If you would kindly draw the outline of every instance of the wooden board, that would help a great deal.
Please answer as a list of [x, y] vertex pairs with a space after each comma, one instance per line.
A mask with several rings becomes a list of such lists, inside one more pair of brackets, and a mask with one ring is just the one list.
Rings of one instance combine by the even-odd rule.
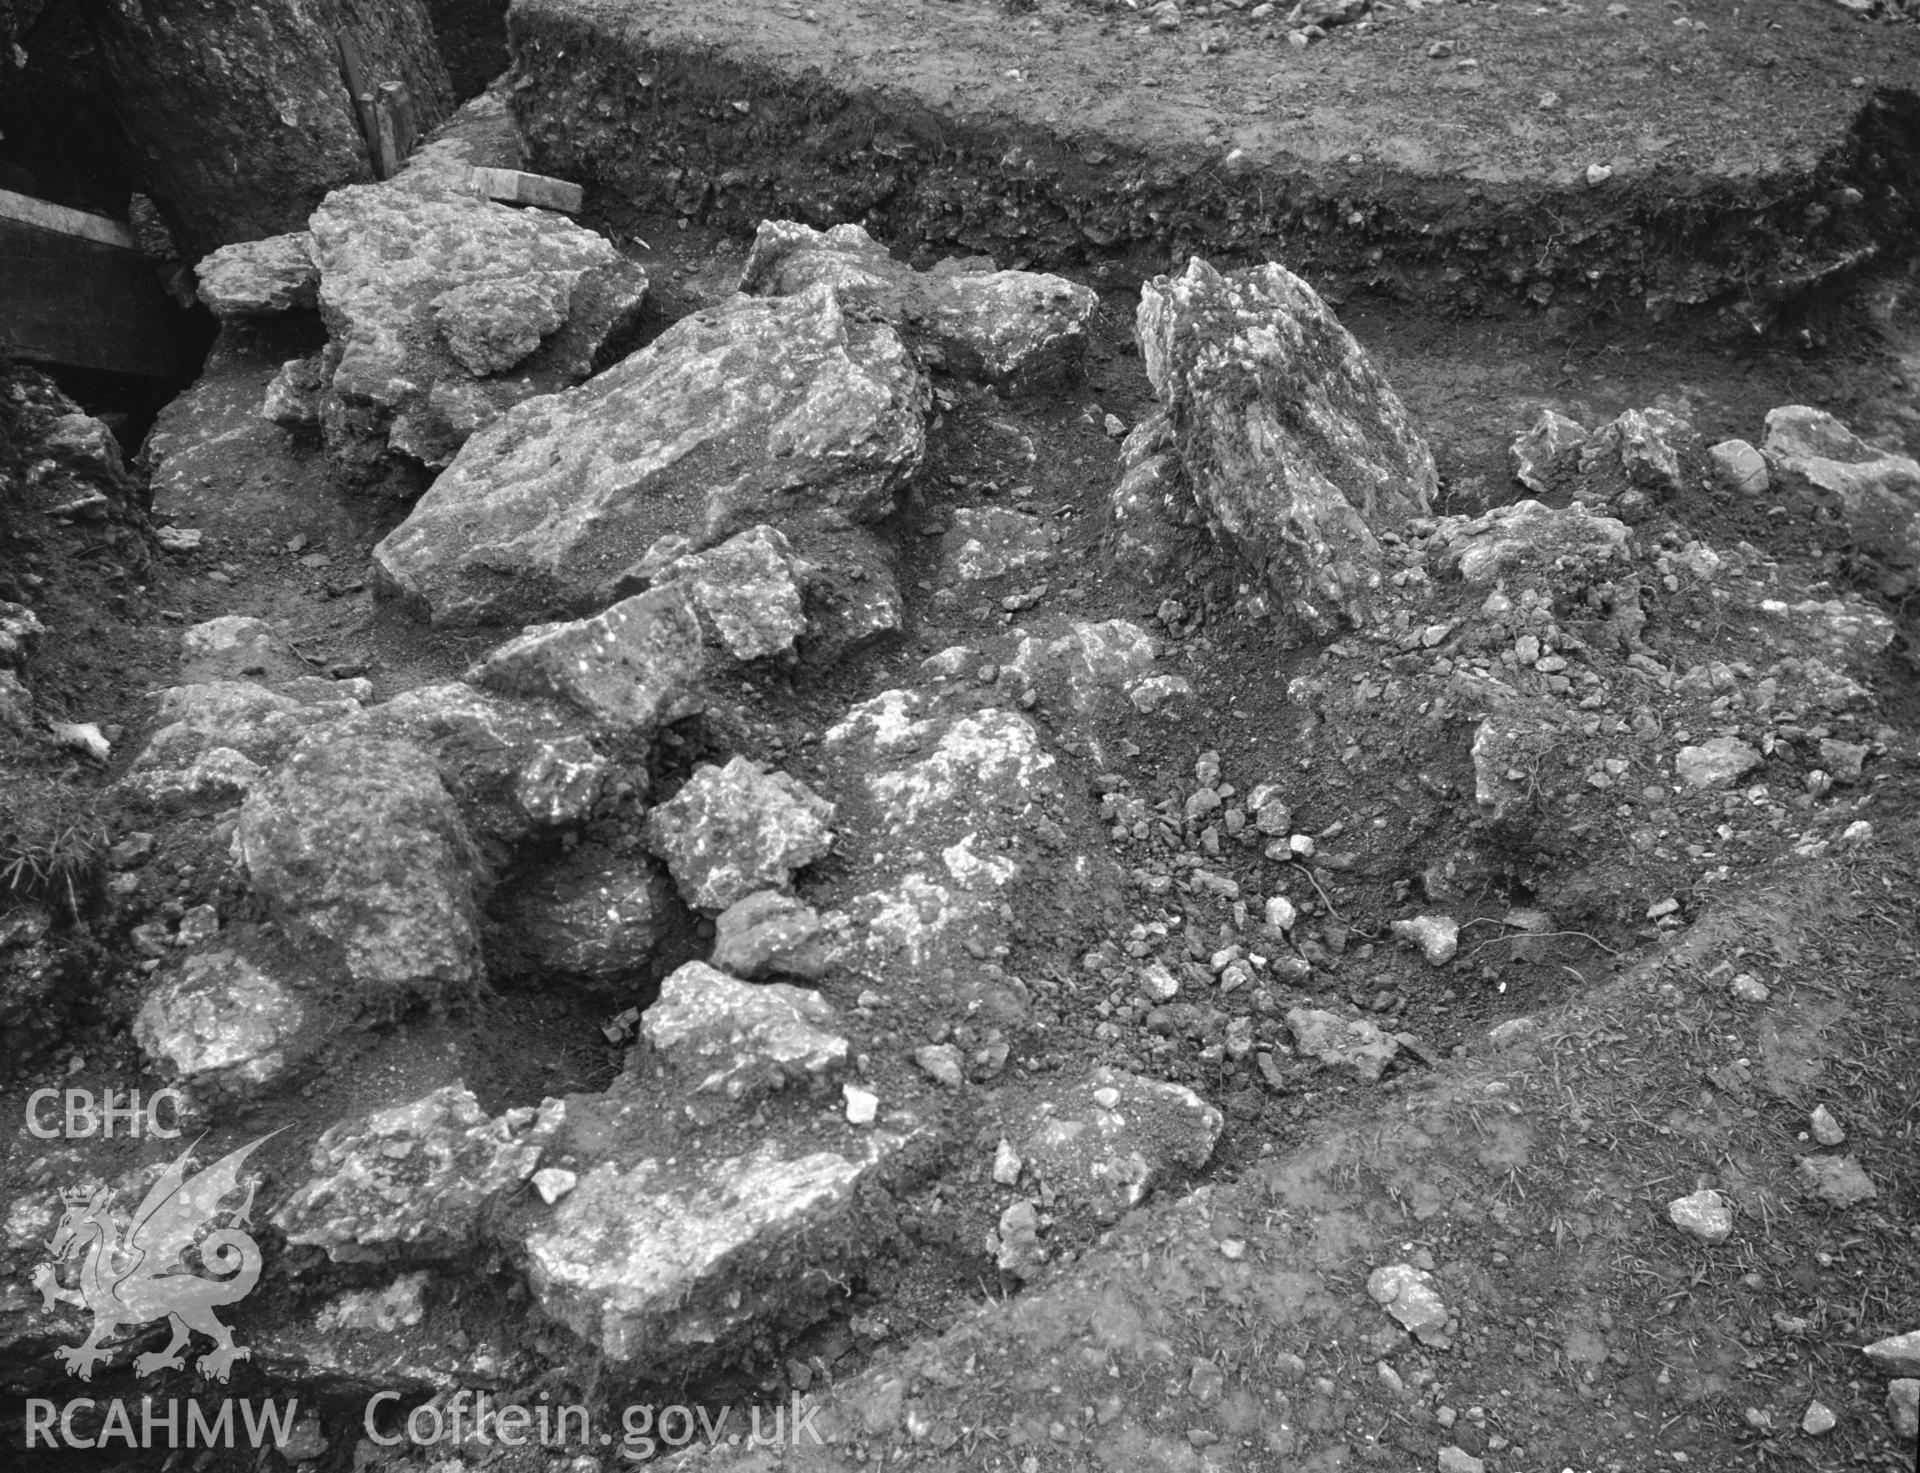
[[128, 250], [137, 250], [137, 243], [128, 228], [118, 221], [59, 205], [31, 196], [0, 189], [0, 219], [11, 219], [59, 233], [87, 239]]
[[506, 203], [536, 206], [570, 214], [578, 213], [585, 197], [581, 186], [546, 176], [515, 170], [478, 166], [471, 171], [474, 190], [483, 197]]
[[191, 378], [197, 370], [207, 334], [162, 289], [152, 264], [133, 251], [0, 214], [0, 349], [27, 361], [181, 381]]

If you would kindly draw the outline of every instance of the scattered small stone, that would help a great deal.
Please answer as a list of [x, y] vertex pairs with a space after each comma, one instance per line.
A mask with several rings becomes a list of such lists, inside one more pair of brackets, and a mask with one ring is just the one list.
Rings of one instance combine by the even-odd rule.
[[991, 1245], [996, 1253], [996, 1265], [1001, 1271], [1021, 1280], [1032, 1278], [1045, 1263], [1048, 1254], [1039, 1240], [1039, 1218], [1033, 1203], [1023, 1199], [1011, 1205], [1002, 1213]]
[[[1810, 1126], [1814, 1139], [1822, 1146], [1832, 1147], [1842, 1145], [1846, 1139], [1846, 1132], [1825, 1104], [1821, 1104], [1814, 1109], [1810, 1117]], [[1916, 1359], [1916, 1365], [1920, 1367], [1920, 1359]]]
[[1755, 1004], [1764, 1003], [1770, 998], [1770, 990], [1750, 974], [1742, 973], [1735, 976], [1729, 989], [1736, 1000]]
[[1442, 1473], [1485, 1473], [1485, 1464], [1482, 1459], [1472, 1456], [1456, 1445], [1451, 1445], [1439, 1451], [1438, 1466]]
[[1283, 932], [1291, 932], [1297, 920], [1297, 909], [1290, 900], [1282, 896], [1272, 896], [1265, 903], [1264, 911], [1266, 924], [1276, 930]]
[[1717, 737], [1698, 745], [1682, 747], [1675, 758], [1675, 774], [1686, 786], [1697, 791], [1726, 788], [1763, 763], [1763, 756], [1751, 746], [1732, 737]]
[[531, 1179], [536, 1190], [547, 1205], [552, 1205], [572, 1191], [578, 1183], [578, 1177], [573, 1171], [557, 1167], [548, 1167], [536, 1171]]
[[1002, 1139], [997, 1146], [992, 1171], [992, 1177], [996, 1183], [1007, 1186], [1013, 1186], [1017, 1184], [1023, 1164], [1021, 1156], [1008, 1140]]
[[1848, 825], [1841, 835], [1841, 843], [1847, 847], [1863, 847], [1872, 841], [1874, 833], [1873, 825], [1865, 820], [1856, 820]]
[[1808, 1404], [1801, 1420], [1801, 1430], [1808, 1436], [1821, 1436], [1831, 1431], [1837, 1424], [1837, 1418], [1834, 1412], [1816, 1398]]
[[1920, 1435], [1920, 1379], [1903, 1378], [1890, 1382], [1887, 1398], [1888, 1416], [1897, 1439], [1910, 1444]]
[[1920, 1377], [1920, 1328], [1902, 1334], [1885, 1338], [1865, 1347], [1864, 1353], [1882, 1372], [1901, 1377]]
[[1447, 1342], [1444, 1332], [1449, 1315], [1431, 1274], [1408, 1264], [1393, 1264], [1374, 1270], [1367, 1283], [1369, 1295], [1424, 1344], [1444, 1348]]
[[1668, 1206], [1668, 1216], [1676, 1227], [1711, 1245], [1725, 1242], [1732, 1234], [1733, 1220], [1731, 1211], [1721, 1194], [1715, 1190], [1707, 1189], [1671, 1200]]
[[1799, 1158], [1798, 1169], [1804, 1185], [1835, 1208], [1846, 1209], [1878, 1195], [1876, 1186], [1854, 1157], [1811, 1156]]
[[872, 1092], [851, 1084], [843, 1084], [846, 1118], [851, 1124], [871, 1124], [877, 1116], [878, 1096]]
[[948, 1088], [959, 1088], [964, 1082], [963, 1060], [960, 1050], [952, 1044], [925, 1045], [916, 1051], [914, 1056], [917, 1066], [937, 1083]]
[[1391, 928], [1393, 934], [1418, 945], [1428, 963], [1435, 966], [1443, 966], [1454, 958], [1458, 950], [1458, 923], [1450, 915], [1423, 916], [1393, 921]]
[[1587, 183], [1592, 187], [1596, 187], [1604, 183], [1612, 177], [1614, 172], [1610, 166], [1598, 163], [1588, 165], [1585, 175]]

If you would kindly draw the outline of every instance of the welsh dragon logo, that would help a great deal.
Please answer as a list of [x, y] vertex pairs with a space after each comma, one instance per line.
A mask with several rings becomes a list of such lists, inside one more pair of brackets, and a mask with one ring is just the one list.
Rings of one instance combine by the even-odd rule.
[[[263, 1259], [255, 1241], [246, 1231], [258, 1178], [245, 1184], [245, 1199], [236, 1209], [223, 1209], [220, 1203], [241, 1190], [240, 1172], [249, 1155], [272, 1135], [255, 1140], [189, 1177], [186, 1169], [194, 1147], [189, 1145], [153, 1185], [130, 1218], [114, 1209], [114, 1192], [106, 1187], [63, 1191], [66, 1210], [47, 1246], [52, 1256], [32, 1278], [48, 1312], [61, 1300], [91, 1311], [95, 1324], [83, 1344], [55, 1349], [69, 1373], [91, 1381], [94, 1367], [113, 1353], [103, 1346], [123, 1327], [137, 1327], [165, 1317], [173, 1333], [165, 1349], [136, 1357], [136, 1375], [184, 1369], [183, 1351], [195, 1329], [213, 1340], [216, 1347], [197, 1361], [200, 1371], [225, 1383], [234, 1360], [251, 1357], [214, 1314], [216, 1307], [240, 1301], [257, 1283]], [[61, 1287], [55, 1266], [77, 1255], [82, 1256], [78, 1292]], [[214, 1278], [195, 1272], [186, 1259], [190, 1249]]]

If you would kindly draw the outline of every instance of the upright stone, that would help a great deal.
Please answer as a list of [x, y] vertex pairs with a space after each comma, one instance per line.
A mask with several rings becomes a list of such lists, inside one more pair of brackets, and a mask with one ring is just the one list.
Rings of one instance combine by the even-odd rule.
[[1381, 550], [1375, 535], [1425, 513], [1438, 482], [1431, 452], [1391, 388], [1312, 288], [1276, 263], [1224, 275], [1196, 257], [1181, 277], [1159, 277], [1143, 286], [1136, 328], [1148, 377], [1170, 417], [1177, 453], [1193, 495], [1214, 525], [1265, 578], [1277, 598], [1310, 628], [1328, 633], [1344, 621], [1363, 622], [1381, 580]]
[[112, 0], [89, 8], [113, 105], [151, 192], [189, 261], [225, 243], [298, 230], [331, 189], [375, 177], [343, 71], [343, 44], [372, 87], [389, 80], [406, 83], [422, 131], [438, 123], [451, 106], [451, 91], [422, 0], [139, 0]]

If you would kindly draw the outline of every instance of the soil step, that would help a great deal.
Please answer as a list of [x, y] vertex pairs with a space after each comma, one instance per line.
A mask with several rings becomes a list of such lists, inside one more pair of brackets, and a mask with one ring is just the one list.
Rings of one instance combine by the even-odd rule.
[[1275, 256], [1320, 282], [1484, 309], [1515, 298], [1597, 309], [1726, 304], [1750, 321], [1891, 249], [1919, 229], [1920, 29], [1861, 23], [1821, 5], [1692, 17], [1667, 6], [1373, 8], [1372, 19], [1303, 46], [1290, 42], [1278, 8], [1257, 23], [1238, 11], [1158, 30], [1147, 13], [1044, 3], [1015, 15], [990, 0], [909, 0], [877, 7], [850, 0], [750, 0], [692, 8], [665, 0], [526, 0], [512, 14], [512, 103], [538, 169], [599, 186], [603, 212], [617, 201], [747, 230], [766, 217], [861, 221], [898, 248], [963, 245], [1020, 265], [1112, 267], [1123, 281], [1198, 249], [1221, 261]]

